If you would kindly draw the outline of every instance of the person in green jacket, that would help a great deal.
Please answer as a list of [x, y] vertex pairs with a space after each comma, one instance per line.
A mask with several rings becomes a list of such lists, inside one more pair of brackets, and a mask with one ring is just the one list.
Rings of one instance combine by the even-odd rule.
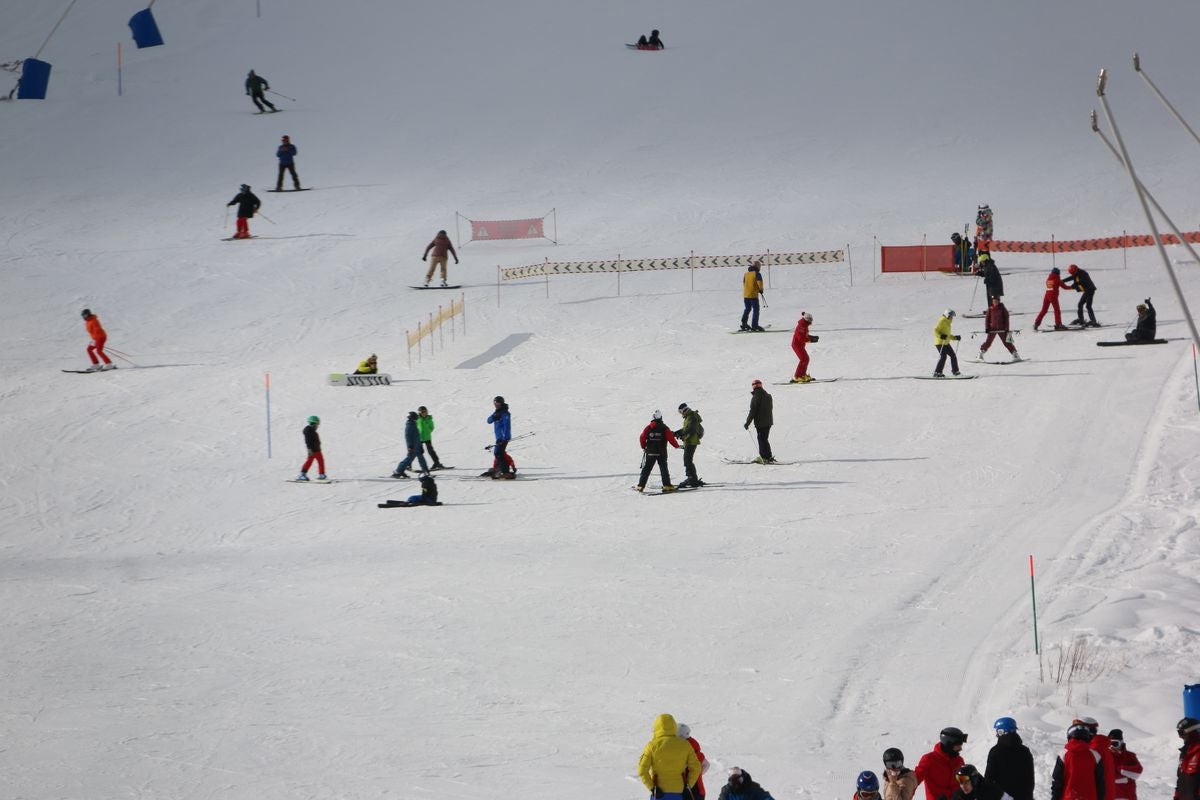
[[943, 369], [948, 356], [950, 360], [953, 376], [960, 376], [956, 353], [954, 349], [953, 342], [961, 340], [961, 335], [954, 335], [951, 330], [952, 322], [956, 315], [954, 309], [947, 309], [940, 318], [933, 330], [935, 338], [935, 346], [939, 353], [939, 358], [933, 375], [936, 379], [944, 377]]
[[699, 479], [694, 462], [694, 455], [703, 435], [702, 420], [700, 414], [685, 403], [680, 404], [678, 409], [683, 418], [683, 427], [675, 432], [675, 436], [683, 443], [683, 461], [687, 477], [684, 481], [678, 484], [678, 488], [698, 488], [706, 484]]
[[429, 454], [433, 461], [430, 470], [436, 470], [446, 468], [441, 464], [436, 452], [433, 447], [431, 439], [434, 428], [434, 420], [425, 406], [420, 406], [417, 412], [418, 416], [416, 422], [422, 446]]

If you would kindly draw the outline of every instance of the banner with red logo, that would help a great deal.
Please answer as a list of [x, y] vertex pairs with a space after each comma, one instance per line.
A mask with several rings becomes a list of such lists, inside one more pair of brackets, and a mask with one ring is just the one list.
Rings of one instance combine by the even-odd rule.
[[471, 241], [488, 240], [505, 240], [516, 239], [545, 238], [543, 219], [538, 218], [513, 220], [469, 220], [471, 227]]

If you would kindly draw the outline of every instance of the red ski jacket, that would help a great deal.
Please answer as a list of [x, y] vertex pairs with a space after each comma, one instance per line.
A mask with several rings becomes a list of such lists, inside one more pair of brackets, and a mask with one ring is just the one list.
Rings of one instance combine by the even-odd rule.
[[94, 341], [98, 342], [106, 339], [106, 333], [98, 317], [93, 314], [85, 321], [85, 327], [88, 334]]
[[1200, 795], [1200, 743], [1193, 734], [1189, 734], [1189, 738], [1180, 749], [1180, 759], [1177, 771], [1177, 783], [1174, 796], [1176, 800], [1196, 800]]
[[1124, 749], [1117, 751], [1113, 751], [1117, 770], [1115, 800], [1137, 800], [1136, 782], [1143, 770], [1142, 766], [1135, 753]]
[[1066, 744], [1063, 753], [1058, 758], [1053, 771], [1051, 793], [1052, 800], [1112, 800], [1105, 797], [1105, 777], [1102, 759], [1099, 753], [1090, 749], [1088, 743], [1078, 739], [1069, 739]]
[[435, 257], [439, 257], [443, 258], [449, 253], [453, 255], [456, 260], [458, 258], [451, 241], [447, 235], [438, 235], [427, 246], [423, 257], [428, 256], [431, 249]]
[[1115, 755], [1111, 747], [1111, 740], [1107, 735], [1095, 734], [1089, 743], [1090, 748], [1100, 754], [1105, 774], [1105, 797], [1109, 800], [1113, 800], [1116, 790], [1116, 783], [1117, 771]]
[[959, 754], [947, 754], [940, 743], [929, 752], [922, 756], [914, 770], [919, 783], [923, 783], [927, 800], [950, 800], [958, 786], [954, 772], [966, 762]]
[[[678, 449], [679, 445], [674, 435], [673, 431], [660, 420], [652, 420], [641, 433], [639, 439], [641, 448], [645, 451], [647, 444], [648, 436], [656, 424], [662, 428], [662, 438], [673, 447]], [[666, 444], [661, 444], [661, 452], [665, 453], [666, 449]], [[654, 453], [658, 454], [660, 452], [657, 448]]]
[[1048, 275], [1045, 283], [1047, 294], [1057, 296], [1059, 289], [1070, 289], [1071, 287], [1066, 284], [1061, 277], [1060, 273], [1052, 270]]
[[795, 329], [792, 341], [792, 349], [798, 352], [809, 340], [809, 333], [810, 323], [805, 319], [801, 317]]
[[985, 314], [985, 332], [1007, 332], [1009, 329], [1009, 314], [1006, 307], [1001, 303], [994, 306], [989, 306]]

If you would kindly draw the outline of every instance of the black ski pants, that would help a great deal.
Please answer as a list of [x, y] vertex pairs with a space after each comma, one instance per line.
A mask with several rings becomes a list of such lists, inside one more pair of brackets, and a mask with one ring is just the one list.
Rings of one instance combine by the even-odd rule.
[[276, 187], [276, 191], [282, 191], [284, 177], [286, 173], [290, 172], [295, 190], [300, 190], [300, 182], [294, 164], [280, 164], [279, 167]]
[[433, 447], [431, 440], [422, 442], [423, 447], [431, 457], [435, 465], [439, 465], [440, 461]]
[[769, 441], [769, 436], [771, 425], [763, 427], [756, 426], [756, 430], [759, 455], [764, 461], [769, 461], [773, 460], [773, 455]]
[[1092, 306], [1095, 293], [1095, 290], [1084, 290], [1078, 304], [1078, 309], [1077, 318], [1082, 321], [1085, 308], [1087, 312], [1089, 321], [1096, 324], [1096, 320]]
[[698, 481], [698, 475], [694, 463], [694, 455], [698, 445], [685, 443], [683, 447], [683, 462], [686, 474], [687, 480], [694, 482]]
[[497, 474], [507, 474], [510, 472], [506, 456], [506, 450], [509, 440], [497, 440], [494, 446], [493, 451], [495, 462], [495, 470]]
[[656, 463], [658, 465], [663, 486], [667, 486], [671, 485], [667, 456], [665, 453], [661, 454], [652, 454], [644, 451], [642, 468], [638, 484], [639, 487], [644, 487]]
[[940, 353], [935, 370], [935, 374], [942, 375], [947, 356], [950, 360], [952, 373], [956, 375], [959, 373], [959, 368], [956, 353], [952, 345], [948, 344], [934, 346]]
[[254, 103], [260, 112], [265, 111], [264, 104], [274, 111], [276, 108], [270, 101], [266, 99], [262, 93], [253, 93], [251, 96]]

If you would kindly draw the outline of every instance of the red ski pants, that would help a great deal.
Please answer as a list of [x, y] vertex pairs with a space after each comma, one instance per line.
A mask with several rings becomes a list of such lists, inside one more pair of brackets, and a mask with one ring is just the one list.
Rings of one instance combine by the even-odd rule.
[[799, 359], [799, 363], [794, 376], [798, 378], [807, 374], [807, 370], [810, 360], [809, 356], [807, 353], [805, 344], [793, 345], [793, 350]]
[[1002, 332], [995, 331], [987, 333], [986, 341], [981, 345], [981, 353], [987, 351], [990, 347], [997, 336], [1011, 354], [1016, 352], [1015, 346], [1009, 340], [1007, 331]]
[[325, 468], [322, 451], [317, 451], [315, 452], [311, 452], [302, 467], [301, 473], [307, 473], [310, 467], [315, 460], [318, 466], [319, 474], [325, 474]]
[[87, 351], [92, 364], [96, 364], [100, 363], [97, 356], [106, 364], [112, 363], [108, 356], [104, 353], [103, 348], [106, 341], [106, 336], [103, 336], [98, 339], [93, 340], [92, 344], [88, 346]]
[[250, 235], [248, 225], [248, 218], [240, 217], [237, 218], [237, 231], [236, 236], [239, 238], [249, 238]]
[[1035, 328], [1040, 325], [1049, 308], [1053, 307], [1055, 322], [1055, 326], [1062, 326], [1062, 321], [1058, 293], [1057, 291], [1049, 291], [1044, 294], [1043, 304], [1040, 312], [1036, 318], [1034, 325]]

